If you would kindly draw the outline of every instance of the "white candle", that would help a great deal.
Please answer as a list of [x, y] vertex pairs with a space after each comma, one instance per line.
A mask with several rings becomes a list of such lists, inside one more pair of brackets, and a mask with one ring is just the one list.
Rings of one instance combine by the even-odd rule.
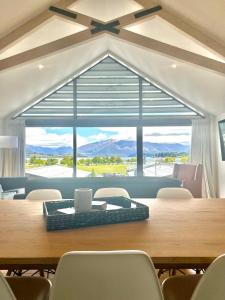
[[79, 189], [75, 189], [74, 193], [75, 203], [75, 212], [83, 212], [90, 211], [92, 206], [92, 189], [86, 188], [81, 188]]

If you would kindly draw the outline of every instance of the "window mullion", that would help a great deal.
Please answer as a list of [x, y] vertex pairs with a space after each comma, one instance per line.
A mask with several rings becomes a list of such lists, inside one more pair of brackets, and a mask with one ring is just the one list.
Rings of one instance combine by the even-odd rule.
[[76, 177], [77, 175], [77, 132], [76, 128], [77, 112], [77, 79], [74, 79], [73, 82], [73, 116], [75, 123], [74, 121], [73, 130], [73, 176]]
[[77, 175], [77, 135], [76, 126], [74, 126], [73, 129], [73, 176], [76, 177]]
[[137, 129], [137, 176], [143, 176], [143, 130], [142, 126], [138, 126]]
[[74, 79], [73, 82], [73, 116], [76, 121], [77, 118], [77, 79]]
[[139, 119], [142, 120], [143, 106], [142, 108], [143, 103], [142, 98], [143, 98], [142, 85], [142, 79], [139, 75]]
[[[137, 176], [143, 176], [143, 129], [141, 125], [137, 126]], [[139, 120], [142, 120], [142, 106], [143, 104], [142, 99], [143, 95], [142, 90], [142, 79], [143, 78], [139, 77]]]

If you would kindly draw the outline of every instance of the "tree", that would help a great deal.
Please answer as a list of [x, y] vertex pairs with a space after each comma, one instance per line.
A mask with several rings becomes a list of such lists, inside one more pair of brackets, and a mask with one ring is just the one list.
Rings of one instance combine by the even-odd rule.
[[30, 164], [36, 164], [37, 157], [35, 156], [37, 155], [32, 155], [30, 158]]
[[188, 155], [184, 155], [180, 157], [180, 161], [185, 164], [186, 163], [189, 161], [189, 156]]
[[175, 157], [165, 157], [164, 160], [164, 162], [169, 163], [174, 163], [175, 161]]
[[50, 166], [51, 165], [56, 165], [58, 163], [58, 159], [54, 158], [48, 158], [46, 161], [46, 165]]
[[87, 165], [88, 166], [92, 164], [92, 159], [86, 159], [85, 161], [85, 165]]
[[117, 156], [116, 159], [116, 163], [119, 164], [123, 163], [123, 161], [121, 157]]
[[73, 167], [73, 157], [70, 155], [65, 155], [61, 161], [60, 164], [64, 165], [68, 167]]
[[85, 159], [81, 158], [83, 159], [79, 159], [77, 162], [78, 165], [84, 165], [85, 163]]
[[128, 159], [128, 162], [131, 163], [136, 163], [137, 162], [137, 158], [135, 157], [130, 157], [132, 158]]
[[42, 166], [46, 165], [46, 161], [45, 160], [40, 158], [35, 155], [32, 155], [30, 158], [30, 164], [38, 166]]
[[116, 163], [116, 156], [112, 156], [109, 158], [109, 162], [113, 164]]
[[92, 168], [91, 177], [96, 177], [96, 173], [94, 168]]

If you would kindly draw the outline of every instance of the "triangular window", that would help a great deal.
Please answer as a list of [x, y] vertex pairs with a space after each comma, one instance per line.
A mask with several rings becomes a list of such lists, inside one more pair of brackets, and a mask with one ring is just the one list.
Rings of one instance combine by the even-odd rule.
[[192, 118], [202, 116], [202, 114], [193, 109], [146, 78], [145, 79], [137, 72], [117, 60], [111, 56], [107, 56], [99, 62], [60, 87], [16, 116], [29, 119], [37, 117], [55, 118], [59, 117], [75, 119], [98, 119], [105, 118], [109, 119], [113, 118], [134, 119], [146, 119], [154, 117], [187, 117]]

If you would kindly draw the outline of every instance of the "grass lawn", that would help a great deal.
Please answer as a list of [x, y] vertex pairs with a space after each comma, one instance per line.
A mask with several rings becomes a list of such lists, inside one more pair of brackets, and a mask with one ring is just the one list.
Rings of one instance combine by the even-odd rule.
[[30, 169], [40, 167], [46, 166], [42, 164], [26, 164], [25, 167], [25, 169]]
[[112, 164], [110, 165], [93, 165], [89, 166], [79, 165], [77, 166], [78, 170], [80, 170], [90, 172], [95, 172], [96, 175], [102, 175], [107, 173], [108, 174], [116, 174], [127, 175], [127, 166], [123, 164], [120, 164], [116, 165]]

